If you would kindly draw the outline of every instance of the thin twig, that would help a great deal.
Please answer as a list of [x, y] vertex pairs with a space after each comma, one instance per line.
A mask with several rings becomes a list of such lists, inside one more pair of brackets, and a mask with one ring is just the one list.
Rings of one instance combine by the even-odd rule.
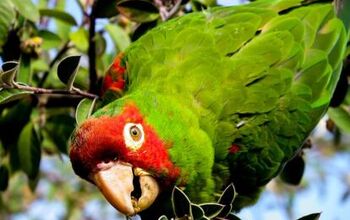
[[157, 5], [159, 9], [159, 13], [161, 17], [162, 21], [165, 21], [170, 19], [171, 18], [179, 11], [181, 4], [182, 1], [180, 0], [173, 0], [175, 1], [171, 3], [171, 5], [165, 3], [169, 3], [169, 2], [162, 0], [154, 0], [155, 4]]
[[96, 20], [95, 16], [96, 0], [94, 0], [91, 11], [90, 16], [89, 39], [88, 57], [89, 59], [89, 71], [90, 87], [89, 91], [93, 93], [95, 93], [97, 89], [97, 83], [96, 85], [97, 80], [96, 61], [96, 52], [95, 31]]
[[97, 95], [86, 92], [74, 87], [73, 88], [72, 90], [58, 89], [50, 89], [34, 87], [26, 85], [18, 84], [13, 85], [15, 86], [10, 86], [5, 84], [1, 86], [2, 88], [9, 89], [14, 88], [22, 90], [27, 91], [33, 92], [33, 94], [38, 94], [57, 95], [70, 95], [83, 97], [90, 98], [98, 98], [98, 96]]

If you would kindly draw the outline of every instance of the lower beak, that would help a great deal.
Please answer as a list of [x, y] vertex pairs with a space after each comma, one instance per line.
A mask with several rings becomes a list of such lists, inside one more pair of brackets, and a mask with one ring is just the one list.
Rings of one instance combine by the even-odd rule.
[[[129, 164], [124, 163], [120, 162], [114, 162], [113, 165], [105, 169], [99, 171], [92, 176], [92, 180], [97, 186], [108, 201], [112, 205], [119, 211], [124, 214], [128, 216], [132, 216], [146, 209], [152, 205], [159, 193], [159, 187], [156, 181], [150, 174], [143, 170], [139, 168], [134, 168]], [[141, 191], [141, 195], [140, 198], [134, 198], [131, 194], [134, 190], [133, 180], [135, 175], [139, 177], [139, 183]]]

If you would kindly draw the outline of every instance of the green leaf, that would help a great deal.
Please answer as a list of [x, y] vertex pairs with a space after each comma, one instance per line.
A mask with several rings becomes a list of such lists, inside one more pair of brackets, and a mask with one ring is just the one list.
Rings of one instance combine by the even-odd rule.
[[87, 52], [89, 44], [88, 43], [88, 34], [87, 30], [81, 27], [82, 28], [77, 29], [75, 32], [71, 32], [69, 35], [70, 40], [74, 43], [78, 50], [82, 51], [83, 52]]
[[18, 71], [16, 80], [19, 82], [25, 83], [26, 84], [30, 84], [32, 80], [31, 63], [31, 59], [30, 55], [24, 54], [23, 53], [20, 59], [19, 67], [19, 71]]
[[89, 73], [87, 68], [81, 67], [80, 67], [76, 76], [74, 83], [74, 85], [83, 90], [88, 90], [89, 88]]
[[175, 216], [179, 218], [186, 216], [190, 216], [191, 210], [191, 203], [189, 199], [184, 192], [182, 192], [179, 188], [175, 186], [172, 193], [172, 205], [174, 212]]
[[157, 219], [159, 220], [168, 220], [168, 218], [164, 215], [162, 215], [162, 216]]
[[339, 106], [341, 107], [333, 108], [329, 108], [327, 114], [328, 112], [328, 115], [341, 130], [345, 132], [350, 133], [350, 115], [343, 105]]
[[70, 114], [66, 114], [60, 113], [62, 114], [54, 115], [48, 118], [44, 128], [45, 133], [43, 138], [47, 138], [46, 143], [50, 144], [54, 144], [54, 146], [48, 146], [50, 147], [54, 147], [60, 151], [62, 153], [67, 154], [68, 152], [68, 144], [70, 136], [74, 129], [76, 124], [74, 117], [73, 118]]
[[27, 19], [32, 21], [35, 22], [39, 21], [40, 16], [39, 12], [37, 8], [31, 0], [12, 0], [11, 2], [13, 3], [20, 14]]
[[46, 16], [54, 18], [66, 23], [70, 25], [76, 26], [77, 24], [77, 23], [74, 17], [71, 15], [61, 10], [55, 9], [40, 9], [40, 15], [42, 16]]
[[95, 14], [97, 18], [109, 18], [117, 15], [118, 13], [117, 6], [118, 0], [100, 0], [96, 2], [95, 9]]
[[31, 191], [31, 192], [35, 192], [35, 190], [38, 185], [40, 179], [40, 175], [37, 175], [35, 178], [31, 179], [29, 179], [29, 184], [28, 184]]
[[218, 201], [218, 203], [224, 205], [228, 205], [232, 204], [236, 196], [236, 192], [233, 184], [232, 182], [223, 192], [220, 197]]
[[223, 210], [224, 206], [225, 205], [214, 203], [203, 203], [205, 204], [200, 204], [200, 206], [203, 210], [205, 214], [205, 216], [209, 218], [213, 218], [215, 217]]
[[15, 81], [14, 80], [16, 76], [18, 68], [18, 62], [14, 61], [10, 61], [5, 63], [1, 66], [3, 72], [0, 72], [0, 83], [4, 83], [8, 85], [14, 85]]
[[4, 90], [0, 90], [0, 104], [8, 103], [8, 102], [16, 100], [21, 99], [28, 96], [28, 95], [32, 94], [32, 92], [20, 90], [18, 89], [2, 89]]
[[[55, 33], [59, 35], [63, 41], [67, 41], [69, 38], [69, 34], [71, 31], [72, 25], [71, 25], [66, 22], [62, 21], [58, 19], [54, 19], [54, 21], [56, 28]], [[56, 5], [55, 10], [62, 11], [64, 11], [67, 5], [65, 0], [59, 0], [61, 1], [56, 1]]]
[[54, 48], [58, 48], [62, 43], [62, 39], [56, 34], [52, 32], [45, 30], [40, 30], [37, 35], [43, 39], [43, 42], [41, 46], [44, 50], [46, 50]]
[[198, 205], [194, 204], [191, 204], [191, 213], [192, 219], [197, 220], [199, 220], [203, 218], [204, 216], [204, 212], [202, 208]]
[[1, 165], [0, 168], [0, 191], [4, 191], [6, 190], [8, 186], [9, 176], [9, 171], [7, 166], [3, 165]]
[[150, 21], [152, 22], [142, 23], [140, 24], [133, 33], [132, 36], [131, 40], [134, 41], [135, 41], [150, 30], [155, 27], [156, 27], [158, 22], [156, 21]]
[[91, 116], [92, 113], [95, 106], [95, 105], [97, 98], [96, 98], [92, 100], [87, 98], [83, 98], [85, 99], [81, 100], [77, 107], [75, 117], [76, 117], [76, 121], [79, 126], [83, 121], [84, 121]]
[[222, 218], [226, 218], [231, 212], [232, 210], [232, 204], [228, 205], [225, 205], [225, 206], [217, 216], [218, 217]]
[[23, 100], [19, 102], [6, 108], [0, 107], [4, 110], [1, 112], [0, 123], [0, 135], [1, 143], [4, 149], [4, 150], [8, 150], [10, 146], [17, 143], [18, 136], [24, 125], [28, 122], [32, 107], [33, 107], [28, 99]]
[[280, 175], [280, 178], [285, 182], [294, 185], [299, 185], [303, 176], [305, 168], [305, 162], [301, 155], [297, 155], [289, 161], [287, 162], [282, 171]]
[[77, 73], [78, 72], [79, 64], [81, 56], [77, 56], [76, 55], [72, 56], [69, 56], [63, 59], [58, 65], [57, 73], [60, 80], [67, 85], [67, 89], [70, 90], [73, 88], [73, 84]]
[[312, 213], [314, 214], [310, 214], [302, 217], [296, 220], [318, 220], [320, 218], [321, 214], [322, 213]]
[[10, 27], [12, 22], [15, 18], [15, 11], [10, 1], [11, 0], [1, 0], [0, 3], [0, 9], [1, 13], [0, 20], [0, 52], [1, 52], [3, 44], [6, 42]]
[[215, 6], [216, 4], [216, 0], [190, 0], [193, 2], [197, 2], [205, 6]]
[[36, 178], [38, 174], [41, 156], [40, 140], [34, 128], [33, 122], [29, 122], [23, 129], [20, 134], [17, 144], [19, 157], [19, 160], [21, 168], [28, 176], [32, 180]]
[[126, 0], [122, 1], [117, 4], [117, 8], [119, 12], [133, 21], [142, 23], [144, 22], [148, 22], [153, 21], [159, 18], [159, 13], [158, 9], [155, 5], [148, 1], [144, 0]]
[[113, 42], [115, 46], [118, 50], [119, 52], [123, 51], [130, 45], [131, 41], [129, 36], [125, 31], [125, 30], [118, 26], [113, 24], [107, 24], [105, 27], [105, 28], [111, 37]]
[[96, 33], [95, 37], [96, 47], [96, 56], [99, 57], [103, 56], [105, 53], [107, 44], [105, 39], [103, 35], [99, 33]]
[[224, 218], [227, 220], [242, 220], [240, 218], [235, 215], [231, 213], [229, 215]]
[[50, 67], [49, 69], [49, 64], [42, 59], [35, 59], [37, 60], [32, 60], [31, 65], [32, 72], [40, 72], [49, 71]]

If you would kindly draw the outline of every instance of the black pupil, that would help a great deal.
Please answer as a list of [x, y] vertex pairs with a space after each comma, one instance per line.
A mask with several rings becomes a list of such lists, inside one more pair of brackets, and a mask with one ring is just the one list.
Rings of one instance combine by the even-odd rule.
[[134, 136], [137, 136], [139, 133], [137, 128], [135, 127], [134, 126], [131, 130], [131, 134]]

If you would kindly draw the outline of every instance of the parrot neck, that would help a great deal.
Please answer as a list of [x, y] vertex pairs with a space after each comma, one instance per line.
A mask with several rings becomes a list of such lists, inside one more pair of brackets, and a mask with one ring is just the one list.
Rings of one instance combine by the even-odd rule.
[[[180, 177], [178, 180], [178, 185], [186, 185], [188, 186], [195, 185], [200, 182], [203, 189], [209, 192], [213, 191], [213, 184], [211, 172], [214, 161], [214, 152], [211, 139], [208, 135], [200, 126], [199, 116], [189, 104], [189, 101], [172, 94], [168, 95], [149, 91], [134, 92], [130, 98], [139, 108], [148, 124], [152, 125], [161, 139], [166, 143], [170, 158], [174, 165], [181, 169]], [[200, 200], [207, 200], [210, 198], [198, 198], [202, 195], [191, 195]], [[187, 190], [187, 193], [191, 194], [191, 190]]]

